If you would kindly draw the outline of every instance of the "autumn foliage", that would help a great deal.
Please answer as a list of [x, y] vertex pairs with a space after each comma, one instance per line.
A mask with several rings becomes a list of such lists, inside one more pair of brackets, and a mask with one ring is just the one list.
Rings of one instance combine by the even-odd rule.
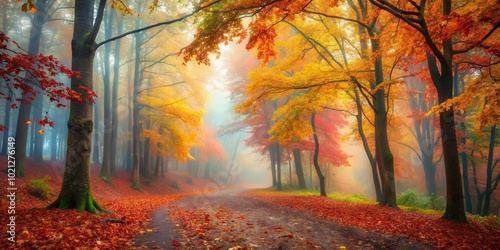
[[[0, 62], [3, 66], [0, 69], [0, 77], [6, 81], [9, 93], [0, 92], [0, 99], [4, 99], [10, 102], [11, 108], [19, 108], [19, 103], [26, 104], [30, 104], [40, 92], [47, 96], [51, 102], [55, 102], [57, 107], [68, 107], [67, 101], [83, 101], [81, 96], [75, 91], [55, 79], [58, 75], [62, 74], [69, 78], [74, 77], [79, 77], [79, 72], [72, 71], [61, 63], [53, 55], [32, 55], [23, 51], [21, 47], [16, 42], [11, 40], [4, 32], [0, 32]], [[47, 125], [54, 126], [46, 118], [38, 122], [42, 125]], [[96, 97], [93, 91], [87, 89], [89, 100], [93, 100], [92, 97]], [[0, 125], [0, 132], [6, 129], [5, 125]], [[25, 73], [26, 77], [20, 76]]]

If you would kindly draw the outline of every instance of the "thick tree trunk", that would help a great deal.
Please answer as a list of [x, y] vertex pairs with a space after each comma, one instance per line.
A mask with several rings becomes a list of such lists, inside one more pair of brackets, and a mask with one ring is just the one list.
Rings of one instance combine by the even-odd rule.
[[[91, 90], [93, 89], [92, 76], [93, 78], [93, 61], [95, 53], [95, 36], [98, 30], [92, 30], [94, 6], [92, 1], [80, 0], [75, 0], [75, 16], [73, 37], [72, 44], [72, 70], [80, 72], [81, 78], [71, 78], [71, 88], [76, 91], [82, 96], [83, 102], [72, 102], [70, 106], [70, 117], [68, 123], [68, 138], [66, 162], [63, 183], [61, 190], [57, 199], [47, 207], [57, 207], [62, 209], [69, 208], [75, 208], [79, 211], [88, 211], [94, 213], [105, 210], [99, 206], [92, 196], [90, 186], [90, 159], [93, 124], [92, 119], [93, 103], [86, 100], [87, 92], [78, 88], [84, 86]], [[102, 0], [99, 6], [99, 10], [103, 11], [106, 1]], [[100, 27], [99, 14], [96, 23], [96, 27]]]
[[[465, 152], [460, 152], [459, 156], [461, 164], [462, 174], [464, 189], [464, 194], [465, 206], [466, 212], [472, 213], [472, 202], [470, 190], [467, 153]], [[458, 64], [453, 65], [453, 89], [454, 97], [459, 96], [463, 91], [465, 89], [464, 82], [465, 73], [460, 73]], [[465, 135], [466, 133], [466, 125], [464, 121], [459, 121], [456, 125], [459, 130]], [[463, 136], [459, 138], [459, 145], [466, 145], [467, 137]], [[466, 112], [457, 111], [457, 115], [460, 117], [466, 117]]]
[[315, 120], [315, 113], [311, 113], [311, 124], [313, 131], [313, 136], [315, 145], [313, 162], [314, 164], [315, 169], [317, 173], [320, 185], [320, 195], [322, 196], [326, 196], [325, 178], [322, 173], [321, 169], [319, 165], [319, 142], [318, 137], [316, 133]]
[[[457, 140], [455, 123], [454, 118], [454, 110], [452, 106], [450, 109], [439, 114], [441, 135], [442, 139], [443, 154], [445, 166], [447, 200], [446, 205], [446, 210], [443, 218], [454, 221], [463, 222], [468, 222], [465, 215], [464, 196], [461, 171], [459, 162]], [[441, 72], [438, 72], [434, 56], [428, 54], [428, 58], [429, 68], [433, 81], [438, 93], [438, 100], [440, 104], [452, 98], [453, 81], [452, 71], [449, 62], [445, 65], [441, 64]], [[451, 52], [451, 41], [444, 41], [444, 47]]]
[[424, 167], [424, 173], [426, 186], [427, 196], [434, 196], [436, 195], [435, 174], [435, 167], [432, 159], [433, 155], [429, 155], [428, 153], [424, 152], [422, 152], [422, 159]]
[[[21, 103], [17, 122], [15, 139], [16, 143], [15, 160], [16, 177], [24, 177], [24, 171], [23, 166], [27, 150], [28, 132], [29, 127], [27, 123], [30, 118], [31, 108], [32, 104], [27, 104]], [[46, 0], [40, 0], [36, 2], [37, 11], [31, 23], [30, 38], [28, 48], [28, 53], [34, 55], [38, 55], [39, 51], [43, 25], [47, 22]], [[26, 73], [26, 79], [30, 79], [29, 73]], [[23, 96], [24, 100], [29, 96]], [[38, 93], [39, 96], [42, 93]], [[34, 127], [35, 123], [32, 123]]]
[[293, 149], [294, 163], [296, 171], [296, 173], [299, 183], [299, 188], [302, 190], [307, 189], [307, 187], [303, 170], [301, 155], [301, 153], [299, 149]]
[[[387, 112], [385, 92], [382, 88], [374, 94], [375, 118], [375, 132], [376, 158], [381, 179], [382, 189], [382, 199], [379, 204], [391, 207], [397, 207], [396, 200], [396, 194], [393, 156], [390, 149], [387, 132]], [[383, 73], [382, 60], [380, 57], [376, 59], [374, 64], [376, 85], [383, 83]], [[376, 53], [380, 49], [378, 41], [375, 39], [371, 39], [372, 51]]]

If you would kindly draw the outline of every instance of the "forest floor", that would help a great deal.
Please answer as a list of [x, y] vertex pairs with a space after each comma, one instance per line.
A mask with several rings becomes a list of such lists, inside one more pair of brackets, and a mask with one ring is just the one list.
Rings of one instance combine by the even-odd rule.
[[[194, 178], [182, 172], [168, 172], [165, 177], [152, 178], [139, 192], [130, 188], [130, 174], [124, 171], [118, 171], [117, 176], [111, 177], [112, 186], [99, 179], [99, 166], [91, 166], [92, 192], [99, 203], [113, 212], [99, 215], [79, 213], [74, 210], [44, 209], [55, 198], [61, 186], [63, 167], [61, 163], [47, 162], [37, 164], [28, 159], [25, 178], [15, 179], [16, 188], [15, 221], [16, 243], [8, 242], [7, 225], [10, 220], [7, 188], [0, 189], [0, 221], [4, 226], [4, 236], [0, 240], [0, 249], [197, 249], [385, 249], [500, 249], [500, 229], [472, 221], [468, 224], [459, 224], [446, 221], [437, 216], [388, 208], [370, 204], [356, 204], [336, 201], [326, 197], [297, 195], [292, 193], [253, 191], [241, 188], [223, 189], [210, 181]], [[36, 198], [28, 192], [29, 179], [46, 177], [54, 191], [47, 201]], [[7, 175], [2, 172], [0, 177], [6, 184], [0, 186], [7, 187]], [[108, 223], [110, 218], [126, 221], [126, 223]], [[6, 160], [0, 158], [0, 170], [5, 168]]]
[[[206, 195], [185, 198], [170, 205], [170, 217], [176, 226], [179, 239], [174, 245], [179, 249], [331, 249], [433, 249], [433, 247], [413, 240], [388, 234], [343, 225], [331, 220], [326, 220], [311, 213], [288, 207], [278, 205], [273, 202], [258, 196], [240, 195], [246, 189], [230, 189]], [[294, 197], [300, 199], [305, 197]]]

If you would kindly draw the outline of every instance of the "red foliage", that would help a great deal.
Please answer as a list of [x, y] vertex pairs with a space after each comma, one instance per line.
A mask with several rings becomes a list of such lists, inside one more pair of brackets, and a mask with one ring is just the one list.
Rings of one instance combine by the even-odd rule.
[[[46, 206], [52, 201], [44, 201], [31, 196], [28, 192], [28, 180], [45, 176], [49, 177], [49, 183], [55, 193], [62, 186], [62, 179], [64, 171], [62, 162], [52, 162], [36, 163], [29, 157], [25, 162], [25, 170], [26, 178], [16, 178], [15, 183], [17, 188], [16, 193], [15, 221], [16, 225], [16, 243], [9, 242], [6, 236], [0, 239], [0, 249], [73, 249], [80, 246], [91, 249], [129, 249], [133, 244], [132, 240], [138, 234], [144, 234], [150, 220], [153, 210], [177, 200], [189, 194], [201, 193], [214, 188], [214, 184], [208, 181], [194, 178], [192, 184], [178, 182], [179, 190], [169, 187], [172, 181], [182, 179], [185, 173], [168, 172], [165, 178], [160, 178], [152, 181], [149, 186], [141, 186], [141, 193], [130, 188], [131, 175], [126, 172], [119, 170], [117, 176], [111, 177], [112, 186], [99, 179], [100, 166], [94, 164], [91, 168], [91, 186], [94, 196], [103, 207], [112, 211], [111, 214], [96, 215], [88, 213], [80, 213], [75, 210], [45, 209], [31, 210], [32, 206], [41, 208]], [[0, 221], [7, 223], [9, 217], [6, 199], [0, 199], [0, 206]], [[127, 221], [127, 224], [105, 223], [104, 218], [114, 218]], [[5, 169], [7, 162], [7, 158], [0, 158], [0, 169]], [[1, 188], [0, 193], [1, 197], [6, 197], [6, 188]], [[7, 175], [2, 172], [0, 177], [7, 182]], [[55, 200], [55, 194], [49, 200]]]
[[203, 133], [200, 140], [202, 142], [202, 146], [200, 148], [201, 150], [198, 161], [199, 160], [203, 162], [207, 162], [210, 158], [211, 157], [218, 159], [222, 159], [226, 158], [226, 153], [222, 145], [216, 138], [217, 136], [216, 131], [209, 127], [205, 125], [203, 127]]
[[266, 196], [261, 198], [278, 205], [306, 211], [310, 211], [317, 216], [343, 224], [369, 230], [378, 231], [397, 236], [409, 238], [427, 244], [440, 248], [467, 249], [500, 249], [500, 229], [495, 228], [477, 223], [472, 221], [468, 224], [456, 223], [445, 220], [437, 216], [403, 211], [383, 206], [364, 204], [354, 204], [336, 201], [326, 197], [284, 196]]
[[[81, 96], [75, 91], [54, 79], [58, 75], [62, 74], [69, 78], [76, 77], [80, 77], [79, 72], [73, 71], [65, 66], [51, 55], [46, 56], [42, 54], [34, 55], [24, 52], [20, 46], [0, 31], [0, 63], [2, 66], [0, 69], [0, 78], [4, 79], [8, 87], [9, 91], [19, 90], [23, 96], [12, 100], [9, 94], [0, 92], [0, 99], [18, 103], [11, 103], [11, 108], [17, 108], [19, 103], [28, 104], [33, 101], [40, 89], [44, 95], [48, 96], [50, 101], [56, 103], [56, 107], [67, 107], [66, 101], [82, 101]], [[97, 97], [92, 90], [86, 89], [88, 93], [87, 98], [93, 102], [93, 97]], [[38, 123], [46, 126], [52, 124], [45, 119]], [[5, 126], [0, 126], [0, 131], [6, 130]], [[26, 77], [20, 76], [25, 73]]]

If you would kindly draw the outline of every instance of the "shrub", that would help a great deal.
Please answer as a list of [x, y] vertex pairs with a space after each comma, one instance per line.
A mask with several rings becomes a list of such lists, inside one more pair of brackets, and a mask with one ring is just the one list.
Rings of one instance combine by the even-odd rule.
[[397, 204], [404, 206], [406, 206], [416, 208], [430, 208], [430, 198], [428, 197], [421, 197], [417, 195], [415, 191], [409, 190], [411, 191], [404, 192], [398, 195], [397, 196]]
[[442, 196], [432, 196], [428, 197], [420, 196], [414, 191], [411, 190], [397, 195], [397, 204], [408, 207], [408, 210], [414, 211], [418, 211], [420, 209], [430, 209], [437, 210], [441, 211], [445, 209], [446, 205], [446, 199]]
[[193, 180], [191, 177], [186, 177], [185, 182], [188, 184], [192, 184]]
[[171, 183], [171, 187], [178, 190], [179, 188], [179, 184], [175, 181]]
[[46, 200], [53, 192], [52, 188], [51, 187], [48, 183], [49, 179], [48, 177], [44, 177], [42, 178], [29, 180], [28, 187], [28, 191], [30, 194], [43, 200]]
[[442, 211], [446, 209], [446, 199], [442, 196], [436, 196], [434, 195], [430, 197], [431, 209]]

